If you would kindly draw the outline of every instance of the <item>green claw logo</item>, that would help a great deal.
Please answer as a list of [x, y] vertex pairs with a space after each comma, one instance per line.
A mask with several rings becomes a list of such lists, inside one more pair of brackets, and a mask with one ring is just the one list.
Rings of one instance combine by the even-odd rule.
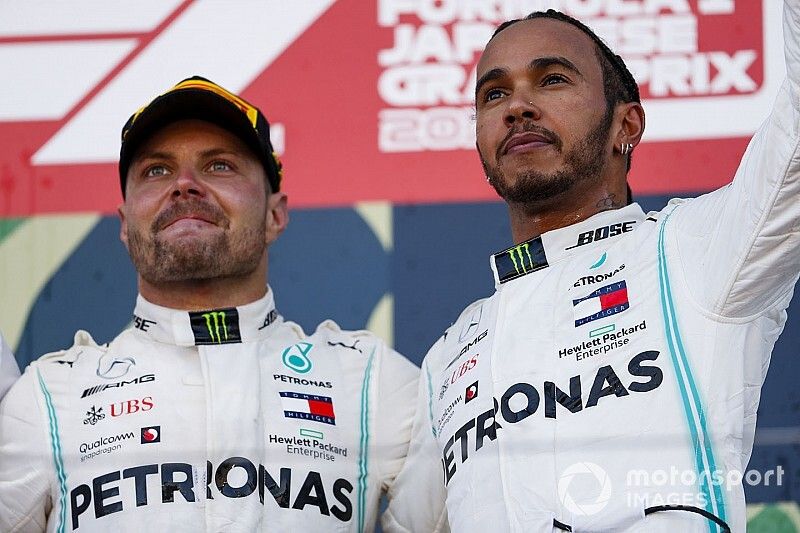
[[205, 318], [207, 328], [212, 342], [219, 344], [223, 342], [223, 338], [221, 336], [220, 325], [224, 336], [224, 340], [228, 341], [228, 331], [226, 321], [226, 313], [223, 311], [216, 311], [202, 314], [202, 317]]
[[[533, 261], [529, 251], [529, 243], [525, 243], [510, 249], [508, 253], [513, 263], [516, 273], [518, 274], [526, 273], [528, 268], [533, 269]], [[527, 266], [526, 268], [525, 259], [527, 256]]]

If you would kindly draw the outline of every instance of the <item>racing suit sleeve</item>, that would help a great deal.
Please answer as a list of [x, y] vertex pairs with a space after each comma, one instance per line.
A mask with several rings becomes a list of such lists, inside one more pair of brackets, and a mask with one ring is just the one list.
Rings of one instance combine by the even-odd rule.
[[51, 508], [50, 490], [52, 455], [49, 448], [50, 438], [42, 414], [38, 390], [36, 364], [34, 363], [12, 387], [0, 404], [0, 531], [27, 533], [44, 531]]
[[[731, 184], [699, 198], [679, 204], [674, 212], [674, 221], [667, 220], [667, 245], [676, 244], [681, 258], [682, 274], [691, 292], [706, 311], [728, 318], [748, 318], [767, 309], [777, 302], [788, 301], [800, 268], [800, 155], [798, 151], [800, 120], [800, 51], [800, 1], [787, 0], [784, 4], [784, 47], [787, 75], [768, 118], [752, 138]], [[675, 225], [671, 234], [669, 223]]]
[[432, 432], [429, 403], [431, 384], [426, 362], [424, 360], [419, 381], [415, 413], [408, 455], [402, 469], [396, 478], [391, 499], [387, 510], [382, 517], [382, 527], [388, 533], [408, 533], [427, 532], [436, 533], [449, 531], [445, 504], [446, 490], [444, 484], [438, 447]]
[[412, 399], [417, 386], [419, 369], [406, 358], [388, 347], [384, 347], [384, 353], [379, 376], [378, 420], [382, 430], [375, 435], [376, 443], [381, 465], [381, 488], [390, 499], [393, 495], [394, 481], [404, 462], [407, 454], [415, 405]]
[[4, 340], [1, 332], [0, 335], [0, 400], [2, 398], [14, 382], [20, 375], [17, 363], [11, 350]]

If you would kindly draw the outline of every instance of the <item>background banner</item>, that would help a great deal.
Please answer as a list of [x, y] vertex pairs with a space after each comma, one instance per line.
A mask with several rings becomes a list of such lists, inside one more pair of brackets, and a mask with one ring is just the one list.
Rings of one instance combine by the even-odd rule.
[[[416, 363], [466, 304], [494, 290], [488, 257], [511, 244], [505, 209], [486, 182], [474, 146], [473, 92], [478, 54], [499, 22], [552, 6], [587, 21], [627, 61], [640, 85], [647, 117], [645, 137], [635, 155], [630, 178], [635, 197], [648, 209], [660, 209], [671, 196], [692, 196], [728, 183], [748, 140], [768, 112], [783, 75], [780, 3], [774, 0], [322, 0], [141, 0], [137, 2], [86, 0], [78, 2], [33, 1], [0, 3], [0, 72], [4, 72], [0, 110], [0, 326], [23, 366], [43, 353], [69, 346], [75, 329], [88, 329], [99, 342], [106, 342], [130, 323], [135, 294], [135, 274], [120, 240], [116, 209], [121, 201], [116, 164], [121, 126], [132, 112], [182, 78], [204, 75], [258, 105], [272, 122], [273, 141], [284, 162], [284, 185], [293, 211], [289, 229], [271, 250], [270, 278], [280, 313], [311, 331], [323, 318], [334, 318], [343, 328], [372, 328]], [[797, 387], [800, 305], [794, 301], [763, 391], [751, 469], [787, 471], [781, 486], [748, 486], [750, 531], [800, 531], [800, 393]]]

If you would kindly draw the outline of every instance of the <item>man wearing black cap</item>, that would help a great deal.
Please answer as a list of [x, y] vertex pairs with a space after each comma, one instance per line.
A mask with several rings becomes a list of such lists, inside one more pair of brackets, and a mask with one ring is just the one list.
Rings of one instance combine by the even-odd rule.
[[183, 81], [133, 115], [123, 129], [119, 169], [124, 201], [120, 209], [121, 235], [138, 273], [139, 292], [132, 326], [107, 345], [98, 345], [86, 332], [78, 331], [72, 348], [44, 356], [30, 366], [0, 406], [0, 531], [30, 531], [366, 531], [375, 527], [380, 493], [390, 488], [407, 452], [417, 368], [366, 331], [346, 332], [327, 320], [310, 336], [277, 313], [267, 278], [267, 247], [280, 235], [288, 221], [286, 195], [280, 191], [282, 168], [270, 142], [268, 122], [257, 108], [208, 80], [197, 77]]

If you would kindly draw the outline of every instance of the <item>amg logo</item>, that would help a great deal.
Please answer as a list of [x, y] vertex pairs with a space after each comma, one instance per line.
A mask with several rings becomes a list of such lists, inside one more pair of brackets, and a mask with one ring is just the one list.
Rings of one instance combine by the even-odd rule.
[[449, 362], [446, 369], [449, 369], [452, 365], [458, 361], [460, 357], [464, 355], [468, 350], [472, 348], [478, 343], [485, 338], [488, 334], [488, 328], [471, 341], [464, 346], [460, 351], [458, 355]]
[[111, 388], [116, 388], [123, 387], [127, 385], [138, 384], [155, 381], [155, 377], [154, 374], [148, 374], [129, 380], [125, 380], [114, 383], [97, 385], [86, 389], [82, 392], [81, 398], [84, 398]]

